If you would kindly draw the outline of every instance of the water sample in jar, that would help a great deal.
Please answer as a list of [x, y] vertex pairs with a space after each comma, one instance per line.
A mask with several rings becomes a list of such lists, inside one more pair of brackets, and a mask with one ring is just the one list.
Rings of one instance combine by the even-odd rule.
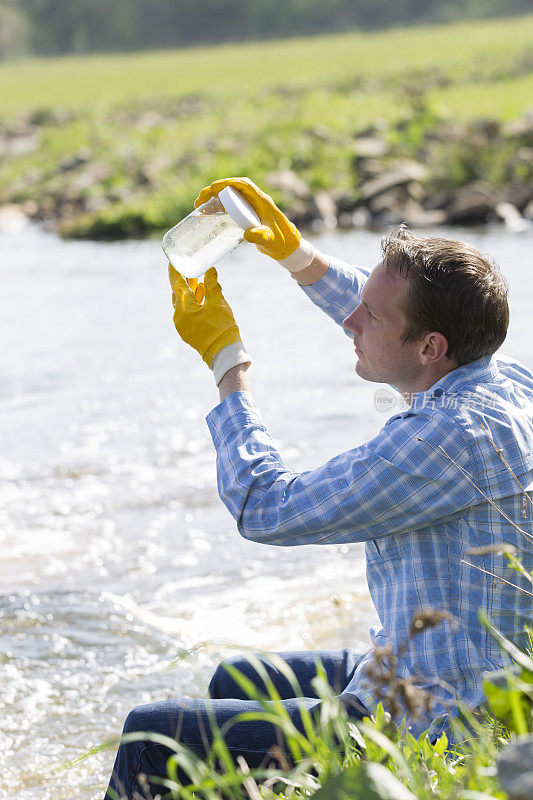
[[165, 234], [163, 238], [162, 247], [169, 261], [180, 273], [189, 278], [201, 277], [206, 270], [232, 251], [244, 241], [243, 230], [260, 225], [260, 219], [250, 204], [233, 187], [225, 187], [220, 193], [201, 205]]

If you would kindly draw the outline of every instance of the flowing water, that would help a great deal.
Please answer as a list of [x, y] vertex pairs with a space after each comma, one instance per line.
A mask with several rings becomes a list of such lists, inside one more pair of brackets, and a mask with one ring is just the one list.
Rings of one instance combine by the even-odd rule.
[[[299, 649], [367, 645], [368, 627], [376, 622], [366, 589], [362, 546], [279, 548], [244, 542], [217, 496], [214, 453], [203, 417], [218, 401], [212, 376], [198, 356], [179, 341], [172, 324], [167, 268], [158, 241], [115, 243], [65, 242], [31, 227], [0, 233], [2, 348], [0, 382], [0, 537], [3, 568], [0, 573], [0, 795], [19, 800], [87, 800], [102, 796], [114, 756], [111, 750], [90, 757], [63, 773], [56, 768], [118, 733], [131, 706], [169, 696], [200, 696], [219, 657], [241, 649]], [[290, 467], [298, 470], [315, 466], [374, 435], [386, 420], [373, 386], [355, 377], [353, 347], [349, 339], [310, 303], [287, 273], [245, 244], [219, 270], [225, 293], [232, 305], [254, 365], [251, 374], [254, 393]], [[533, 230], [516, 235], [499, 229], [460, 233], [500, 261], [510, 282], [512, 323], [505, 351], [532, 365], [531, 311]], [[332, 233], [317, 239], [318, 247], [358, 264], [372, 266], [379, 260], [379, 235], [367, 232]]]

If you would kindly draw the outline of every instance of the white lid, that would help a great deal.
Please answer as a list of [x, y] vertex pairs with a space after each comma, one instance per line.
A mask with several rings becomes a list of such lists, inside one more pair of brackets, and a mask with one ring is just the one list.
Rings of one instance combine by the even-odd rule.
[[230, 215], [237, 224], [245, 230], [251, 227], [259, 226], [261, 223], [260, 219], [251, 205], [243, 198], [241, 194], [230, 186], [227, 186], [217, 194], [224, 208]]

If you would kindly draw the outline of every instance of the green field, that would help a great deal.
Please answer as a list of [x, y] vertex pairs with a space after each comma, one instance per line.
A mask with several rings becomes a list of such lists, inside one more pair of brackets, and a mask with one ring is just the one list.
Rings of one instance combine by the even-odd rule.
[[[5, 114], [36, 107], [65, 106], [79, 108], [101, 103], [151, 99], [155, 97], [174, 97], [191, 93], [226, 93], [234, 97], [253, 91], [280, 86], [295, 87], [332, 87], [353, 85], [359, 81], [390, 80], [410, 72], [441, 71], [454, 82], [478, 80], [486, 75], [490, 81], [500, 70], [505, 83], [505, 71], [512, 70], [515, 59], [531, 60], [533, 49], [533, 15], [523, 17], [388, 31], [383, 33], [353, 33], [267, 42], [117, 55], [60, 58], [45, 60], [27, 60], [0, 65], [0, 113]], [[468, 113], [468, 105], [461, 106], [459, 98], [453, 98], [450, 111]]]
[[[350, 167], [354, 134], [375, 123], [394, 126], [410, 117], [422, 98], [429, 118], [419, 124], [435, 124], [441, 119], [465, 120], [482, 116], [511, 121], [533, 104], [533, 16], [364, 34], [358, 33], [144, 53], [19, 61], [0, 65], [0, 121], [7, 129], [23, 117], [37, 123], [38, 148], [4, 158], [0, 178], [0, 202], [35, 201], [53, 216], [65, 195], [73, 200], [62, 216], [63, 229], [76, 234], [137, 233], [165, 226], [186, 211], [201, 186], [224, 174], [248, 174], [264, 184], [269, 171], [291, 167], [314, 188], [354, 189], [354, 178]], [[58, 170], [58, 163], [82, 151], [97, 168], [92, 182], [85, 166], [75, 171]]]

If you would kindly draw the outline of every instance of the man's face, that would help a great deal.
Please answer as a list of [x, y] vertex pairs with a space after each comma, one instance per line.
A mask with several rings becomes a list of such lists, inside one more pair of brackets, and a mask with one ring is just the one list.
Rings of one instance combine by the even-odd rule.
[[382, 262], [372, 271], [362, 291], [360, 304], [343, 322], [343, 326], [354, 334], [355, 349], [358, 359], [355, 369], [359, 376], [368, 381], [388, 383], [401, 391], [410, 391], [419, 379], [422, 368], [420, 357], [421, 342], [402, 342], [407, 323], [403, 309], [409, 287], [409, 280], [399, 276], [390, 276]]

